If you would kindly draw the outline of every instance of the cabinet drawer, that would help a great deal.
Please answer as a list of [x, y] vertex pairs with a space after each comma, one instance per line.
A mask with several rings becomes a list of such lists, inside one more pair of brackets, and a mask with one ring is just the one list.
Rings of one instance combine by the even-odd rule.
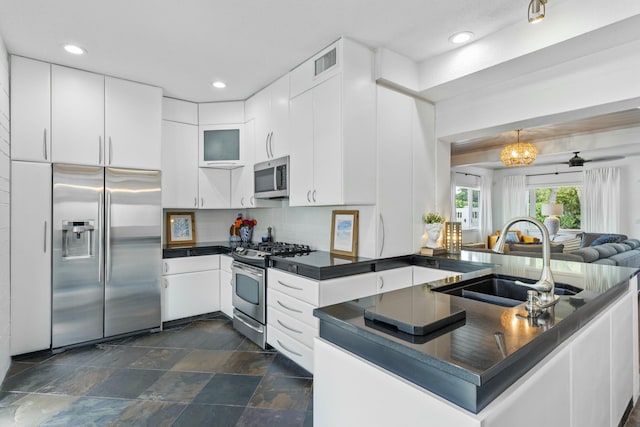
[[415, 285], [443, 279], [454, 276], [460, 275], [461, 273], [446, 270], [436, 269], [425, 267], [413, 266], [413, 284]]
[[220, 255], [220, 269], [227, 272], [231, 273], [231, 265], [234, 259], [230, 256], [224, 255]]
[[318, 336], [318, 327], [312, 327], [277, 310], [270, 307], [268, 310], [268, 314], [267, 318], [269, 327], [268, 330], [275, 328], [281, 332], [300, 342], [309, 348], [313, 348], [313, 339]]
[[313, 350], [275, 328], [267, 328], [267, 342], [287, 357], [311, 373], [313, 373]]
[[318, 329], [319, 325], [319, 320], [313, 316], [313, 312], [314, 306], [272, 289], [267, 288], [267, 306], [270, 308], [276, 309], [297, 320], [305, 323], [311, 327]]
[[322, 281], [320, 285], [320, 307], [343, 302], [351, 300], [376, 294], [376, 287], [377, 277], [376, 273], [367, 273]]
[[162, 270], [162, 275], [169, 275], [201, 271], [210, 270], [218, 270], [220, 267], [220, 255], [207, 255], [205, 256], [199, 256], [163, 259]]
[[268, 278], [268, 288], [271, 289], [277, 290], [287, 295], [289, 295], [318, 307], [319, 299], [319, 292], [318, 294], [319, 285], [318, 281], [311, 280], [294, 274], [286, 273], [276, 269], [269, 269]]

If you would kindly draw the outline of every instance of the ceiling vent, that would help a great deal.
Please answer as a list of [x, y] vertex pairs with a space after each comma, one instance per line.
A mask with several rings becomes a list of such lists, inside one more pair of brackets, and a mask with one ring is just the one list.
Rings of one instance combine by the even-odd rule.
[[333, 48], [325, 54], [319, 58], [315, 60], [315, 72], [314, 76], [317, 76], [326, 71], [337, 64], [337, 49]]

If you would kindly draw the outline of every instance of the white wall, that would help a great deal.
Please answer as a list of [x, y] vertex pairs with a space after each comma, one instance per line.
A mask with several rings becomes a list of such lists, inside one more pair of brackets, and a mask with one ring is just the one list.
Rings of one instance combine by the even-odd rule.
[[9, 74], [8, 55], [3, 41], [0, 36], [0, 381], [1, 383], [10, 364], [10, 258], [9, 245], [10, 239], [9, 235], [10, 217], [10, 142], [9, 131], [10, 127], [9, 100]]

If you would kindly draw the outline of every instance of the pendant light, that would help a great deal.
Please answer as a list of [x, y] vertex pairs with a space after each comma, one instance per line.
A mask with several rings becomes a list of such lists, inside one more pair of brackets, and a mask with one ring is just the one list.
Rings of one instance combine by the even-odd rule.
[[528, 19], [529, 23], [535, 23], [539, 22], [544, 19], [546, 10], [546, 6], [547, 0], [531, 0], [528, 7]]
[[517, 132], [517, 142], [504, 147], [501, 153], [501, 160], [506, 167], [519, 166], [525, 166], [534, 162], [537, 155], [537, 150], [534, 145], [528, 142], [520, 142], [519, 136], [521, 131], [520, 128]]

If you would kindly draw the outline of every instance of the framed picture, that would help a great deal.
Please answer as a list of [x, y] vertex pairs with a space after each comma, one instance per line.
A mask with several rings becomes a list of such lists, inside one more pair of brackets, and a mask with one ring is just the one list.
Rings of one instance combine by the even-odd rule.
[[333, 254], [352, 257], [357, 256], [358, 236], [358, 224], [359, 210], [334, 210], [332, 213], [332, 222], [331, 231], [332, 229], [330, 252]]
[[167, 232], [167, 245], [179, 245], [194, 244], [196, 240], [195, 231], [195, 214], [192, 212], [167, 212], [166, 222]]

